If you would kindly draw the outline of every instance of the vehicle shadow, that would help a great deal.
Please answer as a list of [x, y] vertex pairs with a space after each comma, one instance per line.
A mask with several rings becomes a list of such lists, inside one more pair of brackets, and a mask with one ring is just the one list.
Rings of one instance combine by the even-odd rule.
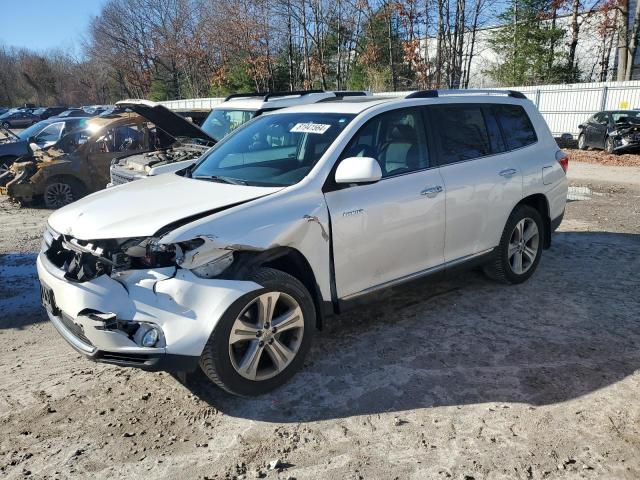
[[287, 384], [275, 391], [257, 398], [234, 397], [209, 384], [200, 371], [183, 379], [183, 384], [197, 396], [228, 415], [264, 421], [301, 422], [431, 407], [490, 402], [520, 402], [535, 405], [545, 405], [576, 398], [617, 382], [640, 368], [640, 235], [610, 233], [569, 232], [555, 234], [552, 249], [545, 251], [539, 269], [529, 281], [521, 285], [505, 286], [489, 281], [478, 271], [463, 272], [445, 280], [423, 280], [388, 292], [378, 302], [329, 320], [325, 330], [317, 334], [305, 367]]

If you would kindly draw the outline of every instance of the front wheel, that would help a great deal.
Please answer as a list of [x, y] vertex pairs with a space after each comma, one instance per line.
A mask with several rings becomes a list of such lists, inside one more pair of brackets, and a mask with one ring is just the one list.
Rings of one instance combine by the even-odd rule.
[[605, 149], [607, 153], [614, 154], [616, 153], [615, 148], [616, 144], [615, 139], [611, 137], [607, 137], [605, 140]]
[[53, 209], [60, 208], [73, 202], [85, 195], [85, 187], [81, 182], [71, 177], [54, 177], [47, 182], [44, 191], [44, 203], [46, 208]]
[[9, 129], [10, 127], [10, 123], [6, 122], [4, 122], [3, 121], [2, 126], [5, 129]]
[[200, 366], [209, 379], [220, 387], [233, 394], [245, 396], [256, 396], [267, 392], [283, 384], [301, 368], [306, 354], [310, 346], [315, 322], [315, 310], [312, 298], [303, 284], [294, 277], [281, 271], [269, 268], [260, 268], [248, 278], [264, 288], [245, 294], [231, 306], [220, 319], [204, 349], [200, 361]]
[[527, 205], [521, 205], [516, 207], [509, 217], [504, 229], [493, 261], [484, 267], [485, 273], [492, 279], [506, 283], [515, 284], [524, 282], [534, 273], [540, 260], [543, 244], [543, 223], [540, 213], [535, 209]]

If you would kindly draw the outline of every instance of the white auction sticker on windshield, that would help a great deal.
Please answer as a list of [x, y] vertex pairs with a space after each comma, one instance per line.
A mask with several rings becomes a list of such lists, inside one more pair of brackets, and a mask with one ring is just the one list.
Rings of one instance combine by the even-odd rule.
[[324, 134], [332, 125], [313, 123], [298, 123], [292, 128], [291, 128], [290, 132], [308, 133], [319, 134]]

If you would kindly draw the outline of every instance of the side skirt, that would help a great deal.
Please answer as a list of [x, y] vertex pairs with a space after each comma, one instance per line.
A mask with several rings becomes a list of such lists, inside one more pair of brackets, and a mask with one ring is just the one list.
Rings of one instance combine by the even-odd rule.
[[356, 293], [345, 296], [339, 300], [339, 312], [341, 313], [367, 303], [373, 303], [380, 298], [380, 291], [393, 288], [415, 280], [438, 276], [444, 278], [453, 274], [472, 269], [490, 262], [495, 254], [497, 247], [451, 261], [437, 266], [377, 285]]

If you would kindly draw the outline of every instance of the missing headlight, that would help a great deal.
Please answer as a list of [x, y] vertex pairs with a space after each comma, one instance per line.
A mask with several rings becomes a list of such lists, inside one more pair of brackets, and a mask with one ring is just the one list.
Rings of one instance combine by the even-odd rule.
[[190, 270], [197, 276], [201, 278], [213, 278], [219, 275], [233, 263], [234, 259], [233, 252], [228, 252], [217, 258], [196, 268]]

